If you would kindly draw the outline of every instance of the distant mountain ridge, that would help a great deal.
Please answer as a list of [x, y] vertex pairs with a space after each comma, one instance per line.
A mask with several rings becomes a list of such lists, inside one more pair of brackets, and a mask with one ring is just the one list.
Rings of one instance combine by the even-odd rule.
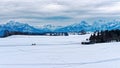
[[14, 32], [23, 32], [36, 33], [42, 33], [50, 31], [47, 29], [36, 28], [27, 24], [23, 23], [15, 22], [16, 21], [11, 21], [5, 24], [0, 25], [0, 36], [3, 36], [5, 31]]
[[90, 32], [100, 31], [109, 30], [120, 29], [120, 21], [114, 21], [116, 20], [110, 21], [105, 21], [99, 20], [101, 21], [96, 21], [92, 24], [88, 24], [86, 21], [82, 21], [79, 23], [72, 24], [59, 29], [54, 30], [57, 32], [79, 32], [83, 30], [83, 31]]
[[83, 21], [79, 22], [81, 23], [77, 23], [63, 27], [55, 30], [55, 32], [79, 32], [83, 30], [85, 31], [89, 31], [90, 27], [91, 29], [91, 24], [90, 26], [87, 22]]
[[41, 28], [37, 28], [32, 26], [28, 24], [17, 22], [13, 21], [9, 21], [8, 23], [0, 25], [0, 36], [3, 36], [4, 34], [4, 32], [5, 30], [10, 31], [25, 32], [38, 33], [53, 32], [80, 32], [81, 31], [92, 32], [96, 31], [107, 30], [120, 29], [120, 21], [117, 21], [113, 20], [115, 21], [110, 21], [108, 22], [100, 20], [101, 21], [96, 21], [92, 24], [91, 25], [86, 22], [87, 21], [82, 21], [79, 23], [72, 24], [67, 26], [62, 27], [60, 26], [46, 25]]

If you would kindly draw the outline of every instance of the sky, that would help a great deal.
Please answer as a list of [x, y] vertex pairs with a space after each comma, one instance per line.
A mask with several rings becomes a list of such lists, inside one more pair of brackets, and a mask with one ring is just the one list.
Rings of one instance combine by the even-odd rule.
[[82, 20], [92, 19], [101, 18], [110, 18], [108, 19], [119, 18], [120, 16], [120, 0], [0, 0], [0, 24], [2, 24], [7, 22], [11, 20], [14, 21], [22, 22], [30, 24], [36, 26], [44, 25], [48, 24], [59, 25], [66, 25], [79, 22]]

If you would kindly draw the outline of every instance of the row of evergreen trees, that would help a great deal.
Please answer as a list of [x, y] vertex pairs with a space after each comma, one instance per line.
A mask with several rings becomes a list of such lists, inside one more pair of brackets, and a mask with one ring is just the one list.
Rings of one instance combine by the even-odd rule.
[[38, 35], [51, 36], [68, 36], [68, 33], [66, 32], [49, 32], [39, 33], [27, 32], [23, 32], [15, 31], [11, 31], [5, 30], [4, 33], [4, 35], [0, 37], [4, 37], [2, 38], [7, 37], [13, 35]]
[[120, 40], [120, 30], [116, 29], [118, 30], [111, 30], [110, 31], [108, 30], [98, 32], [100, 31], [97, 32], [93, 32], [95, 33], [91, 35], [89, 39], [89, 42], [92, 43], [99, 43], [110, 42], [114, 41], [119, 42]]

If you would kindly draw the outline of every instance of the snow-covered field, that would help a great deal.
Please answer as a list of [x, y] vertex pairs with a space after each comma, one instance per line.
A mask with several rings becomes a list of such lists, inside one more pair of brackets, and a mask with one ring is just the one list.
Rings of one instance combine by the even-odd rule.
[[[72, 35], [70, 36], [13, 36], [5, 38], [0, 38], [0, 68], [120, 68], [120, 43], [112, 42], [114, 43], [107, 43], [88, 45], [81, 45], [80, 43], [86, 39], [90, 35]], [[36, 43], [36, 45], [31, 45], [34, 43]]]

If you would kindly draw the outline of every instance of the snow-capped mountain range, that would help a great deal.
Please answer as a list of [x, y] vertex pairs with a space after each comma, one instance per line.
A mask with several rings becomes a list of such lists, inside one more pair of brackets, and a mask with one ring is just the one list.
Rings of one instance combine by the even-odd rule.
[[77, 23], [66, 26], [55, 30], [57, 32], [79, 32], [83, 30], [86, 31], [91, 31], [88, 29], [91, 29], [91, 24], [90, 26], [87, 22], [83, 21], [79, 22], [81, 23]]
[[0, 25], [0, 36], [3, 36], [5, 31], [7, 30], [8, 31], [12, 31], [21, 32], [25, 32], [36, 33], [40, 33], [49, 32], [51, 30], [42, 28], [36, 28], [27, 24], [17, 22], [11, 21], [5, 24]]
[[79, 23], [77, 23], [66, 26], [63, 27], [59, 26], [46, 25], [40, 28], [38, 28], [31, 26], [27, 24], [22, 23], [13, 21], [11, 21], [5, 24], [0, 25], [0, 36], [2, 36], [3, 35], [5, 30], [11, 31], [26, 32], [38, 33], [51, 32], [78, 32], [82, 31], [82, 30], [91, 32], [105, 30], [120, 29], [120, 21], [116, 21], [115, 20], [107, 22], [105, 21], [96, 21], [92, 24], [91, 25], [86, 22], [87, 21], [82, 21]]
[[100, 21], [96, 21], [92, 23], [94, 24], [89, 24], [85, 21], [81, 21], [80, 23], [77, 23], [63, 27], [59, 29], [54, 30], [56, 31], [59, 32], [79, 32], [83, 30], [85, 31], [92, 32], [96, 31], [107, 30], [120, 29], [120, 21], [114, 21], [116, 20], [110, 21], [98, 20]]

